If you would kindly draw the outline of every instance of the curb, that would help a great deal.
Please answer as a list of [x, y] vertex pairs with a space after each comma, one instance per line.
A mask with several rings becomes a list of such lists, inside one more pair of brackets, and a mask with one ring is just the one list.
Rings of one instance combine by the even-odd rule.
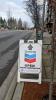
[[[15, 86], [17, 82], [17, 77], [16, 79], [17, 75], [17, 68], [18, 70], [17, 65], [17, 61], [12, 68], [9, 74], [3, 83], [0, 89], [0, 100], [7, 100], [11, 100], [13, 92], [14, 92]], [[9, 95], [9, 98], [8, 97]], [[8, 99], [7, 99], [7, 98], [8, 98]]]

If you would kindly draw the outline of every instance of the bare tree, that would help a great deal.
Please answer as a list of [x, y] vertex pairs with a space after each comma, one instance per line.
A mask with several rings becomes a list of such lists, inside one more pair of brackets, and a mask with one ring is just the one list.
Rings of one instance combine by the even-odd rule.
[[25, 20], [23, 23], [23, 27], [25, 31], [28, 27], [28, 24]]
[[[40, 7], [41, 6], [37, 5], [36, 0], [29, 0], [25, 1], [26, 6], [26, 10], [31, 18], [33, 23], [34, 23], [35, 26], [37, 24], [39, 27], [39, 17]], [[36, 24], [36, 22], [37, 22], [37, 23]]]
[[7, 17], [9, 20], [12, 16], [12, 13], [10, 9], [10, 7], [7, 12]]

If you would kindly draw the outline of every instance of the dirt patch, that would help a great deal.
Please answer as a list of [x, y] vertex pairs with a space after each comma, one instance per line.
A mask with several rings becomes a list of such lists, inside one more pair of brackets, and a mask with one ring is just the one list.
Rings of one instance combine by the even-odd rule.
[[26, 83], [25, 82], [23, 91], [22, 95], [22, 99], [20, 100], [42, 100], [42, 97], [46, 95], [48, 95], [49, 89], [49, 87], [47, 83], [44, 83], [40, 85], [36, 83]]

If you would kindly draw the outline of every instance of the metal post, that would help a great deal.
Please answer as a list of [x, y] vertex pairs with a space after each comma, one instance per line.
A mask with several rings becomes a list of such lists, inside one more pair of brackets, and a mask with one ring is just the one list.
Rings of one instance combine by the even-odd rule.
[[36, 34], [36, 42], [38, 39], [38, 35], [37, 37], [38, 29], [38, 25], [37, 21], [39, 21], [38, 18], [37, 6], [37, 0], [35, 0], [35, 22]]
[[37, 0], [32, 0], [33, 5], [34, 9], [34, 19], [35, 23], [36, 35], [36, 42], [38, 40], [37, 37], [37, 31], [38, 33], [37, 28]]

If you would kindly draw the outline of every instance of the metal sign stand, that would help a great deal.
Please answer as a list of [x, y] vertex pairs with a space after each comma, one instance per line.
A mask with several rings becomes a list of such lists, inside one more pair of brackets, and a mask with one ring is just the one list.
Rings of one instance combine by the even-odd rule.
[[20, 40], [19, 45], [20, 45], [19, 52], [19, 57], [20, 63], [17, 65], [21, 66], [19, 67], [20, 77], [20, 81], [27, 82], [36, 82], [40, 84], [41, 84], [41, 82], [42, 76], [41, 78], [42, 74], [42, 40], [37, 40], [39, 41], [35, 43], [34, 40], [28, 40], [26, 43], [24, 40]]

